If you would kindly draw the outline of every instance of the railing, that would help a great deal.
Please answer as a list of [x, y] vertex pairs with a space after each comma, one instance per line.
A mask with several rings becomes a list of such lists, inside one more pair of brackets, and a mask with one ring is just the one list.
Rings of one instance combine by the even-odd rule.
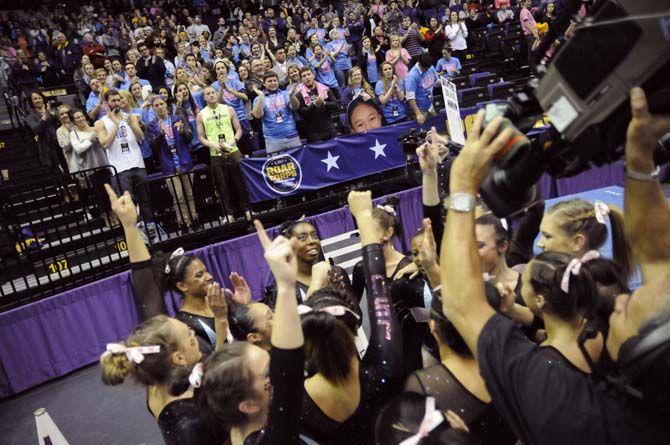
[[4, 187], [2, 191], [2, 206], [0, 214], [2, 233], [0, 244], [0, 308], [19, 304], [28, 299], [50, 295], [78, 283], [88, 282], [101, 277], [101, 272], [108, 273], [109, 269], [119, 270], [126, 267], [124, 260], [121, 268], [114, 264], [126, 256], [126, 246], [120, 227], [111, 213], [108, 200], [102, 184], [113, 183], [113, 178], [116, 173], [113, 167], [107, 166], [73, 173], [66, 182], [58, 178], [37, 179], [29, 183]]

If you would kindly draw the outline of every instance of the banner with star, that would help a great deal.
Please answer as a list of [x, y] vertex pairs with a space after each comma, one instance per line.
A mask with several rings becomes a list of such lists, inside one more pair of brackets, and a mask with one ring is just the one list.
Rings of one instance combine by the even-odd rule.
[[[255, 203], [308, 192], [393, 169], [404, 167], [406, 163], [406, 157], [398, 140], [418, 125], [415, 120], [381, 128], [358, 134], [344, 136], [320, 143], [316, 143], [274, 154], [267, 158], [246, 158], [241, 161], [241, 169], [246, 183], [250, 202]], [[445, 115], [439, 115], [428, 119], [421, 129], [425, 131], [434, 126], [441, 132], [445, 131]]]

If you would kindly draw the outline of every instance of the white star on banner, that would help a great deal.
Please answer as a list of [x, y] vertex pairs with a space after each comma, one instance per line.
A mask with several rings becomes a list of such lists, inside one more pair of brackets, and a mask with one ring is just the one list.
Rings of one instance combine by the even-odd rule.
[[374, 151], [375, 155], [374, 159], [376, 159], [380, 156], [386, 157], [384, 150], [386, 146], [386, 144], [380, 144], [378, 140], [379, 139], [375, 139], [375, 145], [371, 147], [368, 148], [373, 151]]
[[321, 162], [325, 163], [327, 167], [327, 172], [329, 172], [331, 168], [334, 168], [339, 169], [337, 162], [340, 156], [332, 156], [329, 150], [327, 153], [328, 154], [327, 158], [321, 160]]

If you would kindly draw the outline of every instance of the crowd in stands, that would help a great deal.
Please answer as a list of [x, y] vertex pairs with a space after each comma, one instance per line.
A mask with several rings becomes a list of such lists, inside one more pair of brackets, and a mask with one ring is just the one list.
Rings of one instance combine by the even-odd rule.
[[[54, 3], [31, 11], [6, 12], [0, 16], [0, 67], [27, 104], [27, 124], [38, 137], [39, 160], [61, 176], [110, 163], [115, 168], [123, 187], [133, 187], [152, 173], [187, 174], [196, 163], [216, 166], [216, 182], [224, 201], [239, 215], [245, 201], [238, 164], [241, 157], [264, 149], [267, 153], [328, 139], [347, 131], [360, 132], [414, 118], [420, 125], [434, 112], [432, 90], [439, 85], [441, 75], [457, 76], [476, 30], [493, 24], [520, 23], [530, 47], [538, 36], [538, 23], [551, 24], [557, 11], [553, 2], [534, 5], [528, 0], [510, 5], [508, 1], [448, 2], [403, 0], [383, 2], [266, 1], [188, 2], [184, 0], [144, 2], [134, 1], [103, 1], [82, 5]], [[63, 105], [40, 91], [75, 84], [78, 99]], [[182, 201], [191, 191], [184, 187], [175, 199]]]

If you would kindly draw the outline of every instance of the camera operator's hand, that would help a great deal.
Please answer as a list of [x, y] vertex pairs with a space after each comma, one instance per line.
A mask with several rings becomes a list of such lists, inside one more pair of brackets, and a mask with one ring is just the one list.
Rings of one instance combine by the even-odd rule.
[[416, 153], [419, 159], [420, 166], [422, 173], [427, 174], [435, 174], [437, 170], [437, 145], [426, 142], [420, 146], [416, 149]]
[[659, 139], [666, 133], [670, 131], [670, 116], [666, 115], [659, 115], [655, 116], [650, 114], [645, 93], [641, 88], [637, 87], [631, 90], [631, 106], [632, 118], [627, 130], [626, 155], [626, 160], [628, 167], [636, 171], [648, 173], [654, 170], [653, 152]]
[[499, 116], [489, 123], [483, 131], [481, 127], [485, 116], [485, 110], [480, 110], [468, 135], [465, 145], [455, 160], [452, 166], [450, 180], [450, 188], [452, 192], [465, 192], [472, 195], [476, 195], [480, 185], [487, 175], [494, 155], [501, 150], [513, 135], [513, 127], [509, 127], [496, 136], [503, 119]]

